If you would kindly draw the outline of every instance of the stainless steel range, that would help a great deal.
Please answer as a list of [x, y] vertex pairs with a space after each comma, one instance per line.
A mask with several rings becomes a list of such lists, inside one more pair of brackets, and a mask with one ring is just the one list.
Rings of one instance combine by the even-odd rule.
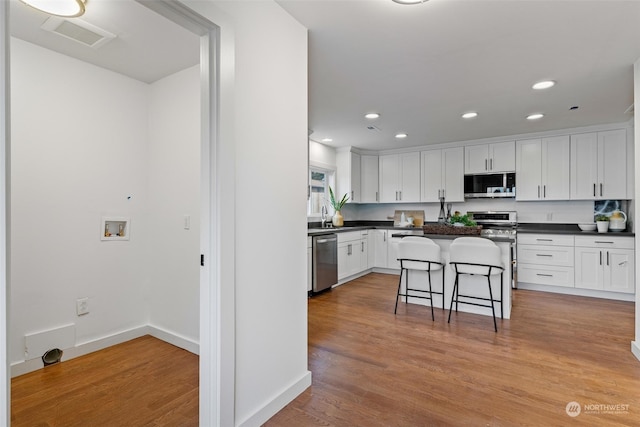
[[511, 243], [511, 253], [512, 283], [512, 288], [517, 289], [517, 264], [516, 245], [517, 213], [514, 211], [477, 211], [467, 213], [478, 225], [482, 225], [481, 236], [491, 239], [508, 239]]
[[482, 226], [481, 236], [488, 238], [499, 238], [516, 239], [517, 217], [517, 213], [514, 211], [476, 211], [474, 212], [468, 212], [469, 217], [474, 220], [477, 224]]

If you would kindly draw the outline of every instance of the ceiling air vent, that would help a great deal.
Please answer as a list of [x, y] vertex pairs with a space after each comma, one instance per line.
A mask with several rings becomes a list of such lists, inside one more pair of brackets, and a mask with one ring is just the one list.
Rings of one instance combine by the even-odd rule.
[[367, 125], [367, 129], [372, 131], [376, 131], [380, 132], [381, 130], [377, 127], [373, 125]]
[[51, 17], [44, 22], [41, 28], [77, 42], [94, 49], [102, 46], [115, 38], [116, 35], [79, 19], [75, 18], [71, 20], [55, 17]]

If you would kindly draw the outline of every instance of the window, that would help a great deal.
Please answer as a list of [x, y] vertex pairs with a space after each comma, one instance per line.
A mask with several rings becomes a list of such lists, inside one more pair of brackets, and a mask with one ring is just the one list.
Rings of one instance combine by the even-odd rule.
[[333, 180], [334, 172], [330, 170], [321, 168], [319, 167], [311, 166], [309, 170], [309, 189], [308, 210], [307, 215], [311, 217], [320, 217], [322, 205], [328, 208], [329, 192], [329, 185], [333, 185]]

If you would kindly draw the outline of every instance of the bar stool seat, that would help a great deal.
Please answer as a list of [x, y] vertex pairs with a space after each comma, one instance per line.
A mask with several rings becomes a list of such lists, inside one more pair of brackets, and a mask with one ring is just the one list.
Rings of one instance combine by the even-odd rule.
[[[398, 303], [400, 296], [405, 296], [405, 303], [409, 303], [409, 297], [426, 299], [430, 300], [432, 320], [435, 320], [432, 295], [440, 293], [443, 297], [443, 310], [445, 309], [444, 304], [445, 287], [444, 270], [444, 263], [442, 262], [440, 246], [428, 238], [416, 236], [406, 236], [398, 243], [398, 258], [401, 268], [401, 272], [398, 287], [394, 312], [396, 315]], [[409, 270], [424, 271], [427, 273], [428, 281], [428, 290], [411, 288], [409, 284]], [[442, 292], [433, 291], [431, 280], [431, 271], [442, 270]], [[402, 282], [403, 274], [405, 277], [405, 292], [402, 294]]]
[[[502, 282], [504, 269], [502, 264], [500, 248], [491, 240], [478, 237], [461, 237], [454, 240], [450, 246], [450, 263], [453, 267], [456, 274], [448, 319], [448, 323], [450, 323], [454, 301], [458, 312], [458, 303], [492, 308], [494, 328], [497, 333], [497, 326], [494, 303], [499, 301], [501, 308], [501, 318], [503, 318], [503, 310], [502, 306], [503, 292]], [[461, 275], [486, 276], [489, 290], [489, 298], [459, 294], [459, 281]], [[500, 275], [500, 299], [494, 299], [491, 284], [491, 277]], [[476, 300], [489, 302], [487, 303], [473, 302]]]

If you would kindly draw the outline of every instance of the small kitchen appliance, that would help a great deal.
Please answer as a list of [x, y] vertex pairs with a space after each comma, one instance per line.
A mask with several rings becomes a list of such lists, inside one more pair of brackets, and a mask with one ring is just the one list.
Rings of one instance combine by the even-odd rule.
[[615, 210], [609, 218], [609, 231], [624, 231], [626, 228], [626, 223], [627, 217], [624, 212], [619, 210]]

